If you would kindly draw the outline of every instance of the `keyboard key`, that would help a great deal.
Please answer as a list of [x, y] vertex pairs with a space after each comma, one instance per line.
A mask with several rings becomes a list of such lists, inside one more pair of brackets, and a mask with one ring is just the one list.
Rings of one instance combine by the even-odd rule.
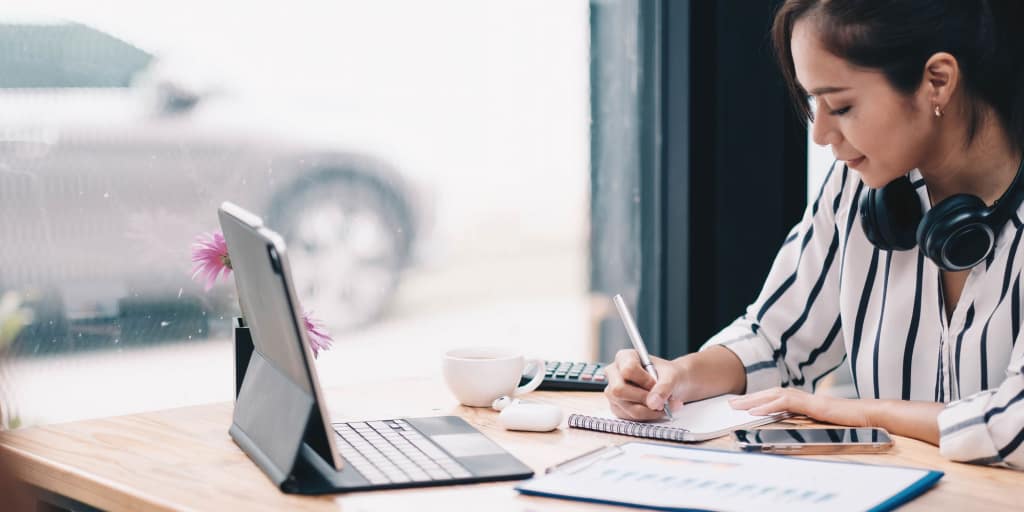
[[424, 481], [428, 481], [432, 479], [426, 472], [421, 469], [415, 468], [417, 469], [412, 469], [408, 472], [410, 479], [417, 482]]
[[406, 483], [411, 481], [411, 479], [403, 473], [399, 472], [389, 473], [388, 472], [387, 476], [391, 482], [396, 483]]
[[448, 472], [455, 478], [468, 478], [472, 476], [472, 474], [466, 470], [461, 468], [454, 468]]
[[445, 462], [440, 464], [442, 469], [450, 473], [453, 473], [460, 470], [464, 471], [464, 467], [453, 461], [451, 462]]
[[364, 476], [371, 484], [378, 485], [389, 483], [391, 482], [387, 477], [382, 474], [377, 473], [379, 474], [369, 475], [364, 474]]
[[410, 439], [410, 442], [426, 454], [429, 458], [436, 460], [451, 460], [450, 457], [432, 444], [422, 439]]

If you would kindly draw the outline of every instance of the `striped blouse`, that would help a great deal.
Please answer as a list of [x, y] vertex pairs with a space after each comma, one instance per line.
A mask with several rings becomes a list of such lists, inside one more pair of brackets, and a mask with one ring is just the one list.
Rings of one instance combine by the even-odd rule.
[[[954, 460], [1024, 469], [1024, 342], [1017, 344], [1021, 329], [1021, 273], [1024, 262], [1022, 207], [1003, 228], [990, 258], [970, 271], [959, 300], [948, 323], [938, 267], [917, 249], [898, 252], [879, 250], [868, 241], [860, 225], [858, 199], [865, 187], [858, 174], [835, 162], [816, 197], [782, 245], [759, 296], [740, 318], [711, 338], [704, 346], [722, 345], [733, 351], [745, 365], [748, 393], [776, 386], [795, 386], [811, 392], [823, 377], [848, 362], [859, 397], [944, 402], [946, 406], [939, 416], [940, 453]], [[925, 211], [930, 207], [926, 187], [917, 169], [910, 174]]]

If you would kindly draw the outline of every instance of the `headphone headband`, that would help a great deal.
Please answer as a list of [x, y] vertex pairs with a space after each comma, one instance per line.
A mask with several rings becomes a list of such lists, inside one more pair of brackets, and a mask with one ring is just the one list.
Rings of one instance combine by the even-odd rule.
[[1024, 158], [1022, 158], [1017, 170], [1014, 178], [1007, 190], [994, 202], [991, 208], [991, 214], [995, 219], [1004, 221], [1014, 214], [1024, 199], [1024, 183], [1022, 183], [1022, 174], [1024, 174]]

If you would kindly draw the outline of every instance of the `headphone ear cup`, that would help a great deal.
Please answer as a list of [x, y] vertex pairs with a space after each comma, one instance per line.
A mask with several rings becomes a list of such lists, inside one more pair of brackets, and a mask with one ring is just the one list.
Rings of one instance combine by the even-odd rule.
[[861, 205], [861, 223], [866, 236], [880, 250], [908, 250], [914, 248], [916, 244], [915, 235], [923, 214], [919, 196], [909, 178], [904, 176], [877, 190], [869, 189], [862, 194]]
[[890, 247], [889, 242], [879, 233], [877, 215], [875, 209], [876, 200], [875, 196], [878, 191], [868, 188], [861, 194], [859, 210], [862, 228], [867, 239], [876, 247], [883, 249]]
[[917, 239], [923, 253], [945, 271], [958, 271], [973, 267], [987, 256], [994, 246], [994, 232], [986, 221], [987, 208], [983, 201], [975, 196], [967, 194], [957, 194], [940, 202], [925, 215], [917, 231]]

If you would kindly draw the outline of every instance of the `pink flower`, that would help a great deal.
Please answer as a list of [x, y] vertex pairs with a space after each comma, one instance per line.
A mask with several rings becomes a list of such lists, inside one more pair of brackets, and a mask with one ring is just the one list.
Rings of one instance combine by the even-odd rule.
[[[200, 278], [201, 282], [205, 282], [205, 290], [209, 291], [221, 275], [225, 278], [230, 275], [232, 268], [225, 239], [220, 231], [215, 231], [197, 236], [192, 246], [193, 279]], [[312, 316], [312, 312], [303, 310], [303, 322], [306, 329], [313, 354], [316, 358], [320, 351], [330, 349], [333, 341], [321, 322]]]
[[232, 269], [225, 239], [220, 231], [215, 231], [197, 236], [192, 246], [193, 279], [199, 278], [200, 282], [205, 282], [205, 290], [209, 291], [220, 276], [228, 277]]
[[303, 319], [309, 340], [310, 346], [316, 358], [320, 351], [330, 349], [333, 342], [332, 338], [324, 328], [322, 322], [313, 317], [313, 311], [303, 311]]

